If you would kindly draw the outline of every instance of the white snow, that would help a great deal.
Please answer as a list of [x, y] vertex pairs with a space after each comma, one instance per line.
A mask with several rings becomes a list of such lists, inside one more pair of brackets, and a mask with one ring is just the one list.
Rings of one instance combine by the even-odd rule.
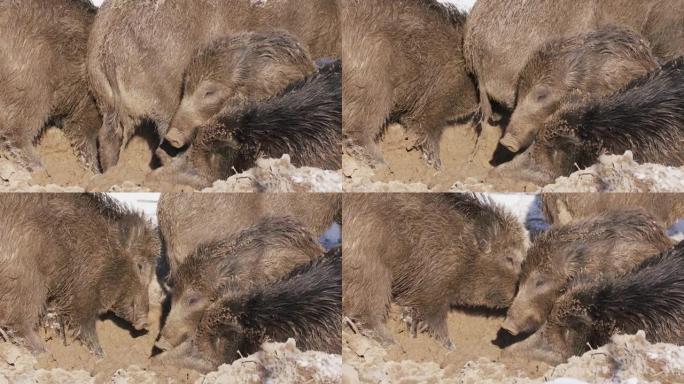
[[92, 1], [94, 5], [100, 7], [104, 0], [90, 0]]
[[447, 5], [453, 5], [457, 7], [460, 11], [469, 12], [470, 10], [473, 6], [476, 0], [437, 0], [439, 3]]

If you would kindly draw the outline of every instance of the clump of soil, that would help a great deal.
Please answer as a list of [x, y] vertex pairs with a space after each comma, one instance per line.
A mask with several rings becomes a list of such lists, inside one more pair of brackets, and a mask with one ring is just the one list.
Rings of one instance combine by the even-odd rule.
[[[38, 144], [38, 150], [45, 168], [30, 174], [16, 165], [4, 159], [0, 159], [0, 191], [11, 192], [19, 191], [34, 192], [169, 192], [191, 192], [195, 190], [188, 186], [168, 184], [148, 181], [147, 177], [153, 170], [155, 163], [149, 140], [141, 136], [135, 136], [121, 155], [119, 163], [104, 174], [99, 174], [83, 167], [60, 129], [51, 128], [45, 131]], [[257, 162], [256, 167], [245, 172], [217, 182], [205, 191], [210, 192], [342, 192], [342, 178], [341, 171], [330, 171], [307, 167], [297, 168], [291, 164], [289, 156], [285, 155], [282, 159], [263, 159]]]

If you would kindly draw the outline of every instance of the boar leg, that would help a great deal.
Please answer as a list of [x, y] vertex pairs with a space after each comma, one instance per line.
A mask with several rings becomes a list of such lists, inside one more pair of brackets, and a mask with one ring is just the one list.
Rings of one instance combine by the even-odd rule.
[[448, 335], [447, 316], [449, 309], [447, 304], [426, 312], [424, 310], [418, 317], [421, 321], [424, 329], [434, 338], [449, 350], [453, 350], [453, 344]]
[[38, 334], [33, 327], [27, 323], [22, 329], [21, 334], [24, 337], [27, 348], [34, 354], [37, 355], [47, 352], [45, 345]]
[[88, 95], [87, 99], [83, 100], [74, 113], [69, 118], [64, 121], [62, 129], [79, 157], [79, 160], [89, 169], [96, 173], [99, 173], [97, 150], [97, 143], [98, 131], [102, 124], [102, 122], [96, 105]]
[[[345, 50], [343, 60], [345, 64], [343, 68], [342, 116], [343, 134], [348, 141], [349, 153], [373, 167], [381, 166], [384, 162], [381, 152], [376, 143], [380, 137], [391, 113], [394, 105], [393, 88], [387, 68], [391, 68], [390, 62], [392, 48], [387, 46], [387, 42], [377, 41], [369, 38], [363, 41], [368, 40], [372, 45], [351, 50]], [[346, 42], [342, 44], [352, 46], [358, 42]]]
[[123, 133], [115, 114], [110, 112], [104, 112], [103, 115], [102, 126], [98, 135], [98, 139], [100, 154], [100, 165], [103, 172], [116, 165], [119, 159], [119, 155], [123, 142]]
[[81, 320], [78, 334], [78, 338], [89, 351], [98, 357], [103, 358], [105, 355], [103, 350], [102, 350], [96, 330], [96, 320], [95, 316], [90, 318], [84, 319]]

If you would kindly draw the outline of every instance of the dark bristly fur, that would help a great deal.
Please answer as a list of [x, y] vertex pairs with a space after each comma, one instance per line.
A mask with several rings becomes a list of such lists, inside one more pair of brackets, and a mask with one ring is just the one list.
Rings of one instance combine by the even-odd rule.
[[446, 346], [451, 346], [446, 324], [446, 316], [452, 305], [504, 308], [512, 302], [524, 253], [525, 241], [522, 227], [514, 217], [498, 206], [472, 195], [458, 194], [356, 194], [343, 197], [343, 222], [344, 234], [343, 251], [344, 287], [343, 306], [345, 314], [386, 342], [394, 340], [385, 325], [390, 303], [394, 302], [413, 312], [411, 328], [417, 328], [418, 323]]
[[221, 0], [184, 0], [164, 1], [108, 0], [101, 7], [94, 23], [89, 43], [88, 70], [91, 84], [104, 120], [99, 136], [101, 164], [105, 170], [118, 162], [119, 154], [142, 122], [149, 121], [161, 139], [165, 137], [174, 113], [180, 103], [183, 72], [197, 49], [221, 37], [242, 31], [281, 29], [288, 31], [301, 40], [313, 57], [340, 57], [341, 36], [337, 0], [307, 1], [291, 0], [273, 1]]
[[198, 245], [194, 252], [188, 256], [171, 277], [172, 297], [171, 309], [157, 345], [160, 349], [169, 350], [179, 345], [192, 336], [206, 308], [227, 289], [240, 289], [245, 290], [254, 285], [264, 284], [275, 281], [288, 274], [296, 267], [310, 262], [321, 255], [323, 251], [317, 239], [312, 236], [299, 221], [289, 217], [264, 217], [251, 226], [239, 232]]
[[557, 110], [567, 104], [571, 98], [580, 98], [587, 95], [598, 97], [606, 96], [616, 91], [637, 77], [645, 75], [658, 67], [658, 59], [653, 55], [647, 42], [638, 34], [629, 29], [615, 26], [604, 26], [597, 30], [549, 41], [533, 54], [521, 72], [517, 87], [516, 104], [504, 136], [501, 140], [502, 145], [514, 152], [527, 148], [532, 142], [545, 120]]
[[684, 243], [680, 243], [675, 247], [648, 259], [625, 275], [601, 281], [590, 279], [579, 282], [559, 299], [555, 305], [548, 321], [538, 333], [512, 348], [512, 352], [525, 353], [535, 358], [554, 364], [560, 363], [573, 355], [580, 355], [590, 347], [596, 348], [606, 344], [615, 333], [633, 334], [641, 330], [645, 331], [646, 337], [650, 342], [666, 342], [680, 345], [684, 345], [684, 331], [681, 320], [684, 315]]
[[544, 322], [551, 311], [554, 302], [574, 280], [582, 277], [598, 279], [621, 274], [631, 269], [646, 258], [669, 248], [672, 244], [663, 228], [649, 215], [641, 209], [626, 209], [601, 213], [574, 221], [566, 225], [553, 227], [548, 231], [538, 236], [529, 251], [522, 266], [518, 291], [502, 326], [513, 334], [524, 333], [537, 330]]
[[154, 273], [154, 267], [160, 248], [157, 232], [141, 214], [132, 211], [105, 195], [69, 194], [8, 194], [0, 197], [0, 261], [0, 274], [11, 279], [0, 279], [0, 326], [7, 326], [25, 338], [33, 351], [42, 351], [44, 347], [35, 331], [47, 307], [64, 318], [80, 340], [94, 353], [102, 355], [95, 327], [98, 316], [110, 311], [139, 329], [146, 328], [149, 304], [148, 289]]
[[472, 114], [478, 107], [474, 84], [466, 72], [462, 50], [465, 16], [454, 7], [443, 5], [434, 0], [411, 0], [399, 2], [392, 0], [342, 0], [340, 12], [342, 25], [343, 64], [343, 131], [346, 151], [374, 166], [382, 161], [382, 156], [376, 144], [388, 123], [397, 122], [419, 136], [413, 147], [421, 150], [425, 159], [435, 167], [440, 168], [439, 146], [443, 131], [450, 121]]
[[281, 93], [293, 82], [300, 81], [313, 73], [315, 68], [309, 53], [295, 37], [284, 31], [270, 31], [268, 32], [243, 32], [218, 39], [198, 51], [185, 70], [181, 102], [172, 119], [170, 129], [165, 138], [172, 146], [179, 149], [191, 143], [195, 136], [196, 129], [223, 110], [223, 114], [238, 110], [247, 103], [262, 101]]
[[280, 95], [260, 103], [254, 103], [244, 109], [221, 114], [200, 129], [196, 142], [190, 150], [190, 160], [195, 166], [198, 173], [210, 183], [216, 180], [226, 178], [236, 171], [241, 172], [253, 167], [258, 158], [279, 158], [286, 154], [290, 155], [293, 164], [299, 167], [307, 166], [335, 170], [341, 168], [341, 102], [340, 65], [339, 61], [328, 68], [323, 68], [322, 72], [291, 86]]
[[97, 11], [90, 1], [80, 0], [0, 0], [0, 35], [2, 39], [2, 57], [0, 61], [0, 157], [5, 157], [30, 170], [42, 168], [41, 159], [34, 146], [47, 126], [60, 126], [82, 163], [93, 171], [98, 172], [97, 145], [97, 133], [102, 122], [95, 102], [89, 91], [85, 66], [87, 43], [90, 29]]
[[547, 169], [552, 176], [567, 176], [578, 167], [583, 168], [590, 166], [596, 162], [602, 153], [621, 154], [629, 150], [633, 152], [635, 160], [641, 163], [655, 163], [674, 166], [684, 165], [684, 74], [684, 57], [680, 57], [636, 80], [607, 98], [592, 100], [558, 112], [547, 121], [539, 134], [537, 142], [532, 147], [531, 157], [535, 163]]

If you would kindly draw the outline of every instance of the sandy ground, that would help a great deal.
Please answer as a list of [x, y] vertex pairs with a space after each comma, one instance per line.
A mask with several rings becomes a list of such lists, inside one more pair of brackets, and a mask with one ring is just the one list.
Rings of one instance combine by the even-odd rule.
[[[192, 187], [148, 181], [147, 177], [153, 168], [154, 162], [150, 145], [145, 138], [138, 136], [134, 137], [124, 152], [118, 164], [105, 174], [97, 174], [83, 167], [68, 143], [60, 129], [51, 128], [44, 133], [37, 147], [45, 168], [30, 174], [5, 159], [0, 159], [0, 192], [145, 192], [193, 192]], [[342, 192], [343, 176], [341, 171], [332, 171], [306, 167], [298, 168], [291, 164], [289, 156], [285, 155], [280, 159], [260, 159], [254, 168], [233, 176], [225, 180], [219, 180], [202, 192]]]
[[437, 171], [426, 164], [419, 152], [407, 150], [416, 139], [399, 125], [393, 125], [388, 128], [380, 144], [385, 162], [384, 166], [372, 169], [345, 154], [343, 158], [344, 190], [351, 192], [443, 192], [447, 191], [502, 192], [684, 192], [684, 167], [671, 167], [655, 164], [636, 164], [631, 154], [602, 156], [597, 164], [566, 177], [560, 177], [552, 184], [541, 186], [532, 183], [487, 176], [494, 167], [488, 163], [496, 149], [500, 133], [497, 128], [485, 124], [478, 142], [473, 128], [468, 125], [454, 126], [446, 129], [441, 142], [442, 169]]

